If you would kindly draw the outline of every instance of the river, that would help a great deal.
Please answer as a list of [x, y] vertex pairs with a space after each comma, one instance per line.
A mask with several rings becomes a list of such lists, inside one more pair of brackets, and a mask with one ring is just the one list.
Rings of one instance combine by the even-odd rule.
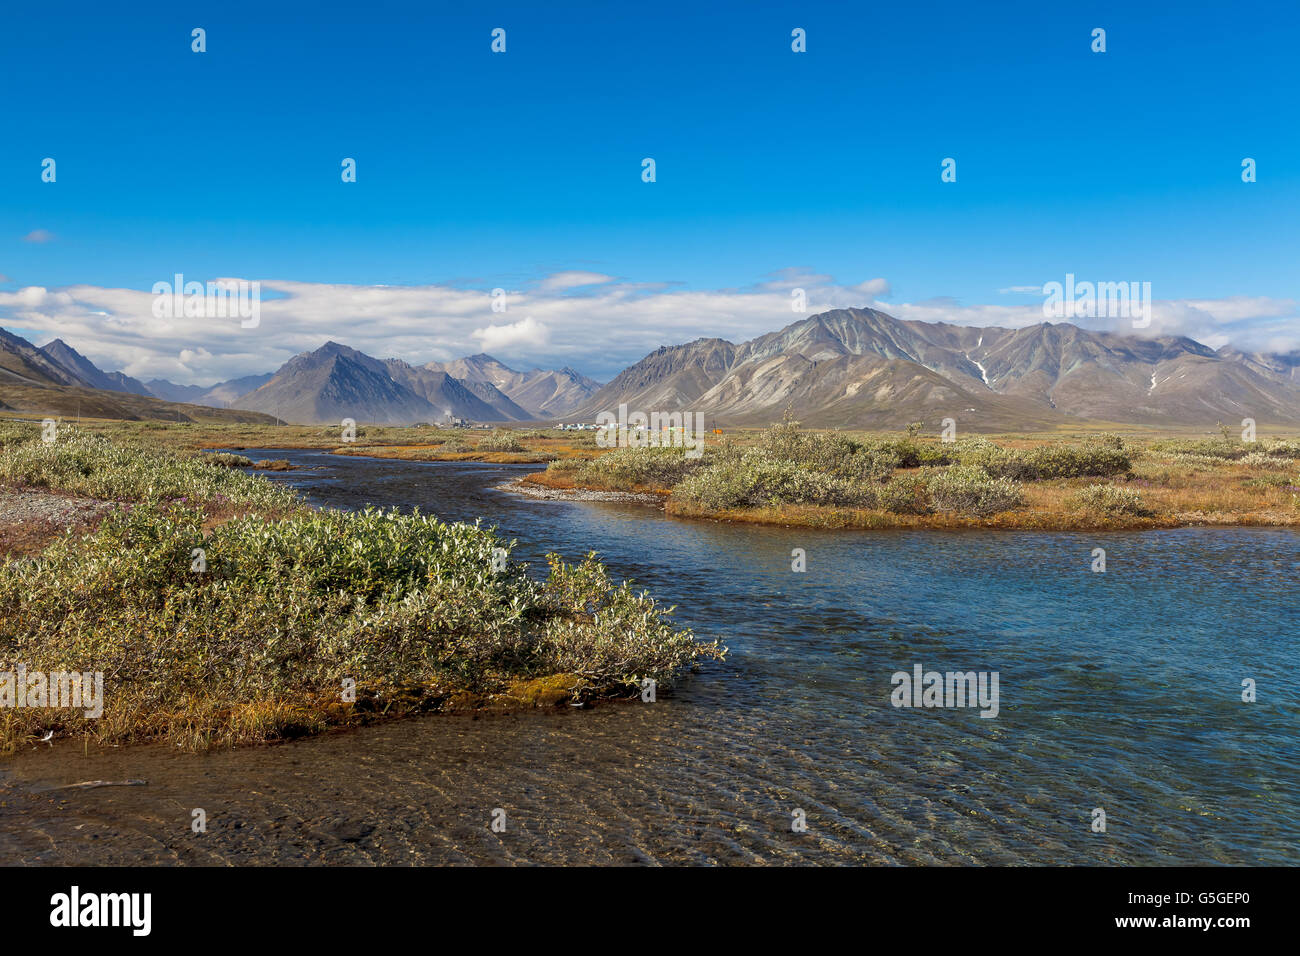
[[[616, 575], [634, 580], [677, 609], [675, 618], [704, 638], [722, 637], [730, 655], [654, 701], [501, 716], [430, 716], [276, 745], [194, 755], [156, 744], [84, 753], [81, 742], [37, 748], [0, 764], [0, 863], [531, 864], [1276, 864], [1295, 863], [1300, 839], [1300, 772], [1296, 587], [1300, 534], [1286, 529], [1192, 529], [1104, 533], [944, 531], [830, 532], [670, 519], [651, 504], [533, 500], [495, 487], [537, 466], [407, 462], [265, 448], [246, 455], [289, 459], [299, 470], [267, 475], [297, 487], [313, 503], [347, 509], [372, 504], [425, 510], [455, 521], [482, 518], [519, 542], [514, 556], [537, 563], [549, 549], [573, 559], [596, 550]], [[998, 673], [998, 716], [986, 719], [977, 708], [896, 708], [890, 704], [893, 673], [923, 670]], [[59, 791], [67, 782], [142, 779], [144, 786]], [[1259, 699], [1243, 703], [1242, 681], [1254, 680]], [[1106, 573], [1091, 571], [1097, 547], [1106, 550]], [[206, 815], [206, 833], [191, 831], [195, 808]], [[806, 571], [790, 570], [796, 548], [805, 555]]]

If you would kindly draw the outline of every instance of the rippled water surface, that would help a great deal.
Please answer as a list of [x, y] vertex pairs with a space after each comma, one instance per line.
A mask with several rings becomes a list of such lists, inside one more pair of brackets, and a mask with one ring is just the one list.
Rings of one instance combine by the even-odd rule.
[[[659, 701], [511, 716], [422, 718], [276, 746], [194, 755], [152, 746], [85, 754], [79, 744], [34, 751], [0, 765], [0, 862], [535, 863], [1294, 863], [1300, 832], [1296, 591], [1300, 536], [1290, 530], [1228, 529], [1096, 534], [993, 532], [827, 532], [678, 521], [642, 504], [538, 501], [493, 488], [535, 466], [399, 462], [267, 449], [256, 456], [290, 458], [301, 470], [272, 475], [328, 506], [389, 505], [497, 524], [524, 560], [597, 551], [616, 574], [632, 578], [678, 609], [678, 621], [730, 647], [728, 662], [710, 666]], [[1000, 713], [984, 720], [975, 709], [896, 709], [890, 705], [891, 674], [920, 664], [927, 670], [999, 672]], [[58, 791], [70, 781], [134, 779], [147, 786]], [[1095, 546], [1107, 549], [1107, 573], [1090, 572]], [[191, 810], [208, 815], [208, 833], [190, 833]], [[790, 573], [794, 548], [807, 552], [807, 572]], [[1243, 704], [1240, 685], [1255, 679], [1260, 700]], [[506, 833], [488, 829], [495, 807], [506, 811]], [[1105, 809], [1107, 832], [1092, 832], [1093, 808]], [[807, 833], [790, 831], [795, 810], [806, 813]]]

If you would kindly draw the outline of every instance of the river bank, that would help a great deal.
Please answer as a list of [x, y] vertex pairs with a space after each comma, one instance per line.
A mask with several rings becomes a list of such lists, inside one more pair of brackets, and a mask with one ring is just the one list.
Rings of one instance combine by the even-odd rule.
[[[52, 443], [31, 435], [5, 438], [0, 457], [0, 496], [28, 532], [26, 553], [0, 565], [0, 704], [0, 751], [71, 737], [92, 737], [106, 744], [162, 740], [190, 749], [290, 738], [417, 713], [491, 712], [585, 704], [601, 698], [637, 696], [649, 680], [666, 692], [700, 661], [722, 658], [722, 648], [670, 623], [670, 613], [648, 594], [616, 581], [591, 553], [570, 561], [548, 553], [540, 577], [511, 556], [514, 543], [477, 524], [445, 523], [427, 514], [311, 507], [293, 491], [262, 476], [287, 476], [298, 466], [278, 456], [284, 467], [254, 474], [239, 467], [247, 458], [181, 455], [124, 444], [67, 429]], [[16, 691], [14, 674], [63, 674], [96, 674], [105, 695], [92, 707]]]
[[101, 423], [98, 428], [115, 439], [154, 442], [183, 451], [269, 447], [399, 461], [547, 465], [546, 470], [511, 479], [513, 492], [555, 500], [626, 500], [658, 505], [675, 518], [833, 530], [947, 529], [954, 530], [1118, 531], [1183, 527], [1292, 527], [1300, 524], [1300, 442], [1273, 435], [1248, 443], [1225, 431], [1217, 437], [1152, 433], [1130, 429], [1122, 436], [1100, 434], [969, 437], [950, 443], [918, 434], [807, 431], [788, 421], [771, 427], [734, 430], [707, 445], [699, 460], [646, 448], [603, 448], [595, 433], [540, 428], [442, 429], [432, 426], [358, 426], [346, 442], [340, 427], [230, 424], [195, 426], [154, 423]]
[[1278, 438], [1256, 443], [1196, 439], [1133, 440], [1112, 436], [1087, 436], [1082, 440], [992, 440], [980, 437], [950, 442], [925, 441], [916, 436], [854, 436], [805, 430], [788, 421], [739, 442], [725, 441], [695, 457], [672, 445], [629, 444], [592, 458], [555, 461], [545, 471], [524, 476], [518, 488], [548, 489], [556, 494], [626, 493], [656, 496], [672, 517], [822, 529], [984, 529], [1054, 531], [1112, 531], [1204, 526], [1300, 526], [1300, 442]]
[[798, 504], [729, 510], [711, 510], [673, 501], [670, 490], [629, 492], [609, 490], [598, 485], [584, 486], [540, 472], [521, 476], [505, 488], [540, 499], [604, 501], [632, 500], [655, 505], [672, 517], [719, 522], [830, 530], [948, 530], [1119, 531], [1187, 527], [1300, 527], [1300, 513], [1291, 510], [1219, 511], [1198, 511], [1146, 516], [1091, 514], [1065, 508], [1059, 500], [1069, 494], [1069, 486], [1041, 494], [1042, 507], [1034, 508], [1034, 499], [1041, 496], [1031, 494], [1029, 506], [1022, 510], [985, 517], [951, 514], [906, 515], [877, 510], [850, 509]]
[[[613, 574], [633, 578], [674, 611], [679, 626], [724, 642], [730, 653], [657, 700], [591, 708], [556, 707], [392, 721], [259, 746], [189, 753], [168, 743], [113, 748], [70, 738], [28, 745], [0, 766], [0, 860], [15, 862], [345, 864], [796, 864], [1027, 865], [1285, 864], [1300, 833], [1293, 712], [1273, 691], [1299, 663], [1290, 635], [1299, 624], [1291, 587], [1300, 541], [1294, 529], [1226, 528], [1094, 533], [834, 530], [677, 520], [639, 501], [542, 500], [496, 490], [529, 470], [529, 465], [381, 460], [269, 447], [250, 450], [250, 457], [290, 460], [298, 468], [264, 476], [318, 508], [359, 510], [370, 504], [431, 513], [450, 523], [488, 516], [517, 559], [543, 569], [548, 551], [575, 559], [593, 549]], [[1001, 672], [1001, 710], [994, 720], [970, 710], [896, 709], [891, 703], [891, 674], [919, 663], [932, 668]], [[92, 780], [145, 780], [145, 786], [54, 789]], [[1260, 703], [1241, 702], [1242, 676], [1259, 681]], [[191, 833], [191, 808], [207, 811], [207, 833]], [[1092, 811], [1106, 808], [1109, 833], [1092, 832]], [[1099, 544], [1108, 552], [1107, 573], [1090, 570]], [[795, 809], [807, 815], [807, 833], [790, 830]], [[489, 828], [498, 807], [508, 820], [504, 834]], [[796, 547], [807, 554], [802, 573], [790, 565]]]

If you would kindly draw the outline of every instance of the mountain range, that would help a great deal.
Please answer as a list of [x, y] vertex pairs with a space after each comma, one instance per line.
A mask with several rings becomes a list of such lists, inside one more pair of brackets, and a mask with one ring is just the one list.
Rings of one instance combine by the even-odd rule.
[[213, 408], [164, 400], [135, 390], [145, 388], [138, 381], [120, 373], [104, 373], [65, 343], [56, 339], [41, 350], [20, 337], [0, 328], [0, 410], [30, 417], [80, 417], [131, 420], [160, 419], [185, 422], [235, 422], [274, 423], [274, 418], [255, 412]]
[[1056, 427], [1083, 419], [1149, 425], [1210, 425], [1250, 417], [1261, 423], [1300, 423], [1300, 355], [1247, 354], [1227, 347], [1217, 350], [1180, 335], [1148, 338], [1087, 330], [1068, 323], [1043, 323], [1019, 329], [984, 328], [899, 320], [873, 308], [835, 310], [815, 315], [738, 345], [715, 337], [658, 349], [626, 369], [569, 415], [587, 419], [624, 404], [643, 411], [695, 410], [720, 423], [757, 424], [778, 420], [787, 408], [807, 424], [823, 427], [898, 428], [915, 419], [934, 424], [946, 416], [983, 431]]
[[146, 393], [172, 401], [186, 402], [217, 407], [230, 407], [235, 400], [266, 383], [274, 373], [249, 375], [208, 386], [179, 385], [163, 379], [156, 378], [143, 383]]
[[438, 368], [462, 381], [472, 388], [476, 385], [488, 385], [503, 393], [531, 416], [538, 419], [565, 415], [597, 391], [601, 384], [567, 367], [554, 371], [535, 369], [529, 372], [520, 372], [509, 368], [489, 355], [481, 353], [445, 364], [429, 363], [426, 368]]
[[787, 409], [810, 426], [854, 428], [899, 428], [917, 419], [932, 425], [949, 416], [971, 431], [1007, 431], [1053, 428], [1091, 421], [1157, 426], [1212, 426], [1252, 418], [1261, 424], [1300, 424], [1300, 354], [1249, 353], [1226, 346], [1217, 350], [1183, 336], [1143, 337], [1087, 330], [1069, 323], [1045, 323], [1014, 329], [899, 320], [877, 309], [865, 308], [823, 312], [739, 344], [712, 337], [656, 349], [603, 386], [571, 369], [516, 371], [486, 354], [416, 366], [395, 358], [380, 360], [334, 341], [293, 357], [273, 373], [238, 378], [208, 388], [176, 385], [156, 378], [144, 384], [119, 372], [103, 372], [60, 339], [39, 349], [0, 329], [0, 405], [18, 388], [75, 389], [121, 403], [127, 394], [160, 400], [214, 406], [300, 423], [336, 422], [344, 418], [390, 425], [460, 418], [483, 422], [548, 420], [591, 421], [623, 404], [638, 412], [697, 411], [716, 424], [759, 425], [780, 419]]
[[[432, 362], [417, 367], [395, 358], [379, 360], [336, 342], [327, 342], [321, 348], [295, 356], [274, 372], [240, 377], [210, 386], [179, 385], [157, 377], [144, 383], [121, 372], [104, 372], [60, 338], [38, 348], [0, 328], [0, 408], [6, 388], [58, 387], [112, 393], [99, 401], [105, 407], [120, 407], [129, 395], [162, 400], [169, 407], [178, 403], [259, 413], [245, 418], [311, 423], [336, 422], [344, 418], [388, 424], [465, 419], [483, 422], [523, 422], [561, 415], [594, 393], [601, 384], [570, 369], [517, 371], [484, 353], [443, 364]], [[55, 396], [27, 396], [25, 404], [49, 405]], [[171, 410], [164, 417], [177, 417]]]
[[518, 372], [483, 353], [444, 364], [432, 362], [416, 367], [394, 357], [383, 361], [332, 341], [311, 352], [302, 353], [289, 360], [261, 386], [233, 401], [232, 406], [266, 412], [290, 422], [335, 422], [345, 418], [382, 424], [407, 424], [418, 421], [439, 422], [458, 418], [481, 422], [511, 422], [532, 421], [567, 413], [573, 406], [589, 399], [600, 384], [571, 370]]

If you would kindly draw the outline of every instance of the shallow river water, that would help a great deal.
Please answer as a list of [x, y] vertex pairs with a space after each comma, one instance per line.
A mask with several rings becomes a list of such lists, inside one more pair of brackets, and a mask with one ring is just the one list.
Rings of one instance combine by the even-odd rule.
[[[1300, 770], [1296, 588], [1300, 535], [1289, 529], [1185, 529], [1136, 533], [932, 532], [830, 532], [673, 520], [650, 504], [535, 500], [494, 488], [536, 466], [386, 461], [307, 451], [257, 450], [253, 456], [288, 458], [301, 469], [269, 476], [297, 487], [314, 503], [351, 509], [371, 502], [496, 524], [525, 561], [597, 550], [610, 568], [678, 608], [675, 618], [705, 638], [721, 637], [731, 652], [655, 702], [481, 718], [432, 716], [279, 745], [194, 755], [157, 745], [84, 753], [81, 743], [35, 749], [0, 764], [0, 863], [905, 863], [1295, 863], [1300, 839]], [[894, 708], [892, 674], [925, 670], [998, 673], [998, 716], [984, 719], [977, 708]], [[147, 780], [144, 786], [59, 790], [73, 781]], [[207, 833], [191, 832], [193, 809], [206, 811]], [[1096, 547], [1106, 549], [1107, 572], [1091, 572]], [[790, 571], [794, 548], [806, 553], [806, 572]], [[1245, 679], [1256, 681], [1258, 701], [1242, 702]], [[489, 828], [497, 809], [504, 811], [505, 832]], [[1093, 831], [1098, 807], [1105, 813], [1105, 832]]]

